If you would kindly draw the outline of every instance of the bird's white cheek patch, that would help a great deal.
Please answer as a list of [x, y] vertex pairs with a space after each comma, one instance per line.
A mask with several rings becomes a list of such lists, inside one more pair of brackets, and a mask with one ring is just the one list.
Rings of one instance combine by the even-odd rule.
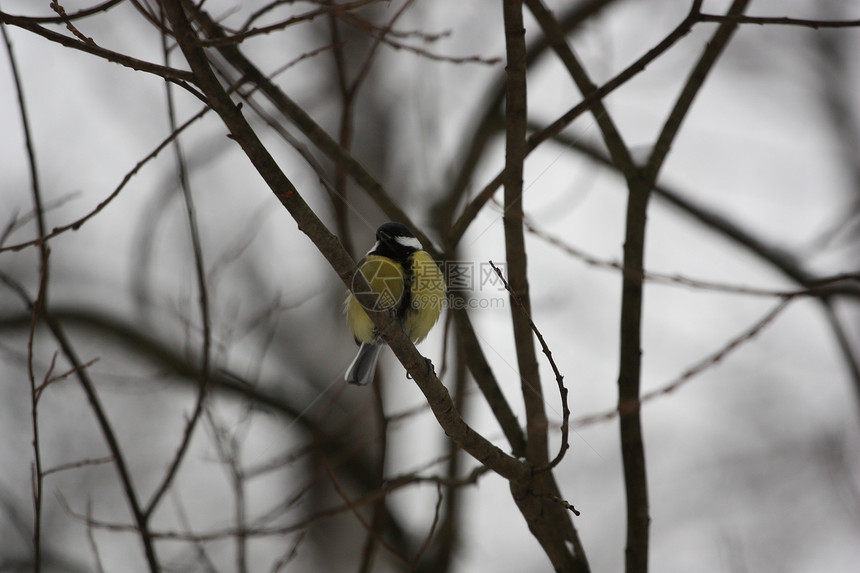
[[395, 238], [396, 242], [406, 247], [413, 248], [417, 250], [421, 250], [422, 246], [418, 239], [414, 237], [407, 237], [399, 236]]

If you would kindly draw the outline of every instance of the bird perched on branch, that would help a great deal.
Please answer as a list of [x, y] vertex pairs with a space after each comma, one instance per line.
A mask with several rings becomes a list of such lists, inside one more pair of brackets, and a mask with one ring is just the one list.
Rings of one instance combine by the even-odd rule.
[[[358, 269], [378, 296], [374, 310], [388, 310], [397, 320], [407, 335], [417, 344], [423, 340], [438, 320], [445, 301], [446, 287], [443, 274], [433, 259], [407, 227], [399, 223], [389, 222], [380, 226], [376, 232], [376, 243], [358, 265]], [[346, 301], [347, 324], [360, 348], [345, 375], [345, 380], [351, 384], [368, 385], [373, 379], [380, 351], [384, 343], [358, 299], [350, 291]]]

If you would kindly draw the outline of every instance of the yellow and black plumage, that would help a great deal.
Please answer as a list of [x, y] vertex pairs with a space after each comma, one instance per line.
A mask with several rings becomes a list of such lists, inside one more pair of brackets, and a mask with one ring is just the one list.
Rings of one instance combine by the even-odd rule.
[[[377, 228], [375, 245], [358, 264], [359, 270], [379, 297], [377, 310], [388, 309], [396, 316], [401, 326], [414, 343], [422, 341], [437, 322], [444, 304], [446, 287], [443, 274], [432, 258], [405, 225], [389, 221]], [[368, 315], [353, 294], [349, 293], [346, 302], [347, 324], [360, 348], [345, 375], [346, 382], [361, 385], [369, 384], [373, 379], [380, 350], [384, 344]]]

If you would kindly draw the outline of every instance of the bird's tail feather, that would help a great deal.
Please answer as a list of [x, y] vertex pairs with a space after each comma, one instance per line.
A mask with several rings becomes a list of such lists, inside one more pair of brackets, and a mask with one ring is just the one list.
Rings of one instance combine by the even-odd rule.
[[347, 370], [345, 376], [345, 380], [351, 384], [364, 385], [370, 384], [373, 380], [379, 355], [383, 345], [376, 344], [362, 343], [356, 356]]

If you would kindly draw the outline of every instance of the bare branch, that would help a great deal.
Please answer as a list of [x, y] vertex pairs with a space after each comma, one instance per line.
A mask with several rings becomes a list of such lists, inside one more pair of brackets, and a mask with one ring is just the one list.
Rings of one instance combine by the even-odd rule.
[[510, 290], [510, 286], [497, 266], [490, 261], [491, 266], [506, 288], [510, 293], [515, 303], [525, 315], [547, 358], [554, 373], [558, 387], [562, 406], [561, 442], [559, 451], [555, 458], [545, 466], [538, 468], [534, 471], [543, 471], [550, 470], [558, 465], [569, 448], [569, 424], [570, 412], [568, 404], [568, 390], [564, 384], [563, 376], [560, 372], [549, 348], [544, 338], [518, 297]]
[[94, 44], [69, 37], [38, 25], [29, 18], [16, 16], [0, 11], [0, 24], [12, 25], [26, 30], [69, 48], [76, 49], [135, 70], [153, 74], [173, 82], [197, 95], [194, 90], [190, 90], [187, 84], [193, 77], [190, 72], [158, 65], [100, 47]]
[[[662, 385], [656, 389], [645, 393], [637, 400], [636, 404], [628, 404], [623, 407], [628, 408], [640, 408], [644, 404], [658, 397], [669, 394], [684, 385], [709, 368], [722, 362], [726, 357], [745, 343], [750, 341], [766, 327], [774, 322], [776, 318], [796, 297], [786, 296], [771, 310], [749, 328], [737, 336], [733, 338], [719, 350], [701, 360], [686, 370], [676, 378]], [[625, 413], [619, 406], [611, 410], [578, 418], [573, 422], [574, 426], [579, 428], [601, 422], [609, 421]]]
[[[641, 274], [643, 280], [710, 291], [762, 297], [789, 297], [802, 296], [823, 297], [835, 295], [848, 295], [860, 297], [860, 273], [842, 273], [828, 277], [810, 278], [798, 289], [777, 289], [725, 283], [674, 274], [669, 274], [643, 270]], [[602, 260], [537, 227], [535, 223], [526, 215], [523, 222], [529, 232], [590, 266], [629, 274], [635, 271], [625, 269], [622, 263], [616, 260]], [[655, 191], [660, 187], [655, 187]]]
[[[192, 247], [195, 275], [197, 283], [198, 301], [202, 330], [201, 353], [197, 397], [191, 417], [187, 421], [179, 447], [170, 463], [162, 481], [155, 490], [145, 510], [147, 520], [153, 514], [164, 494], [170, 486], [188, 449], [197, 424], [202, 414], [205, 400], [208, 394], [211, 363], [212, 338], [208, 288], [206, 282], [206, 274], [200, 235], [186, 161], [179, 139], [174, 137], [172, 144], [174, 150], [178, 181], [182, 194]], [[165, 83], [168, 118], [171, 133], [177, 132], [175, 108], [171, 86]], [[166, 35], [162, 35], [162, 48], [166, 64], [170, 63]]]
[[[643, 173], [644, 178], [653, 185], [674, 141], [682, 122], [687, 115], [696, 96], [700, 91], [704, 82], [728, 44], [737, 28], [734, 23], [728, 23], [720, 26], [706, 46], [699, 60], [691, 72], [683, 88], [658, 137]], [[734, 0], [728, 11], [728, 15], [740, 15], [746, 8], [750, 0]], [[697, 12], [701, 2], [694, 2], [691, 14]]]
[[[54, 365], [57, 354], [56, 351], [52, 358], [51, 365], [42, 382], [36, 389], [36, 399], [38, 400], [46, 387], [57, 382], [64, 380], [72, 375], [76, 373], [76, 368], [72, 368], [58, 375], [52, 375]], [[97, 357], [79, 366], [82, 368], [87, 368], [99, 361]]]
[[[104, 573], [104, 569], [102, 564], [99, 550], [93, 532], [93, 528], [88, 524], [86, 528], [87, 530], [87, 538], [95, 563], [97, 573]], [[88, 520], [91, 519], [91, 503], [88, 502], [86, 515]]]
[[[723, 25], [714, 34], [691, 73], [659, 136], [647, 163], [636, 176], [628, 179], [629, 194], [626, 215], [621, 309], [620, 332], [620, 361], [618, 378], [621, 446], [627, 507], [626, 573], [644, 573], [648, 570], [649, 528], [650, 523], [646, 466], [640, 414], [638, 405], [641, 380], [641, 357], [642, 297], [647, 209], [651, 191], [679, 128], [703, 82], [728, 43], [735, 29], [735, 25]], [[742, 12], [749, 0], [735, 0], [730, 9], [730, 14]], [[691, 15], [697, 12], [700, 2], [694, 2]]]
[[860, 27], [860, 19], [842, 20], [801, 19], [786, 17], [751, 16], [735, 14], [725, 14], [727, 15], [699, 13], [696, 18], [702, 22], [713, 22], [723, 24], [744, 24], [767, 25], [777, 25], [807, 27], [812, 29], [843, 28]]
[[524, 161], [527, 153], [526, 136], [527, 114], [525, 31], [522, 12], [522, 0], [504, 0], [504, 12], [507, 58], [506, 68], [507, 76], [506, 103], [506, 160], [504, 180], [505, 193], [503, 220], [508, 278], [511, 300], [519, 302], [525, 313], [517, 313], [512, 308], [511, 318], [526, 416], [526, 458], [532, 465], [541, 466], [547, 463], [547, 423], [541, 384], [531, 329], [527, 317], [530, 313], [530, 298], [522, 217], [523, 177]]
[[[42, 564], [42, 530], [43, 478], [40, 434], [39, 430], [38, 407], [40, 391], [36, 384], [34, 346], [36, 326], [43, 316], [47, 305], [49, 265], [49, 250], [45, 244], [39, 247], [39, 278], [38, 293], [31, 306], [31, 314], [27, 342], [27, 369], [30, 391], [30, 406], [33, 455], [32, 473], [33, 529], [33, 540], [34, 573], [40, 573]], [[0, 25], [0, 30], [6, 47], [17, 96], [18, 106], [27, 153], [28, 165], [30, 173], [34, 215], [36, 219], [38, 234], [44, 234], [45, 224], [45, 216], [34, 148], [22, 83], [11, 41], [4, 26]], [[22, 290], [23, 297], [27, 302], [27, 294]], [[51, 368], [46, 376], [46, 380], [54, 364], [52, 359]]]
[[201, 45], [218, 47], [230, 44], [238, 44], [249, 38], [282, 30], [295, 24], [312, 21], [320, 16], [331, 15], [339, 15], [369, 5], [381, 2], [386, 0], [356, 0], [343, 4], [334, 4], [288, 18], [279, 22], [257, 28], [250, 28], [251, 23], [264, 14], [263, 10], [253, 14], [237, 33], [216, 38], [204, 39], [200, 41]]
[[389, 24], [380, 26], [352, 12], [346, 11], [335, 12], [332, 15], [372, 37], [380, 44], [385, 44], [397, 51], [407, 51], [430, 60], [456, 64], [475, 63], [487, 65], [494, 65], [500, 62], [501, 58], [487, 58], [480, 56], [449, 56], [437, 54], [421, 47], [409, 45], [392, 38], [402, 38], [416, 37], [427, 43], [432, 43], [451, 34], [444, 32], [437, 34], [428, 34], [414, 31], [410, 32], [404, 32], [392, 29], [393, 23], [413, 4], [415, 0], [406, 0], [398, 11], [392, 18]]
[[18, 251], [29, 246], [40, 246], [56, 236], [71, 230], [76, 230], [100, 212], [116, 198], [129, 182], [147, 163], [153, 159], [166, 147], [170, 144], [188, 127], [208, 112], [210, 108], [206, 107], [202, 109], [175, 130], [145, 157], [136, 164], [123, 178], [117, 187], [89, 213], [71, 223], [53, 228], [49, 233], [40, 233], [39, 238], [0, 248], [0, 252], [9, 251]]
[[27, 20], [33, 23], [64, 23], [68, 21], [72, 21], [85, 18], [101, 12], [105, 12], [124, 1], [125, 0], [107, 0], [100, 4], [68, 14], [64, 12], [62, 16], [24, 17], [19, 17], [23, 20]]
[[[119, 476], [121, 486], [135, 523], [134, 530], [138, 533], [144, 548], [144, 553], [151, 573], [157, 573], [160, 569], [154, 548], [152, 535], [138, 499], [131, 475], [120, 445], [91, 379], [60, 324], [52, 315], [43, 310], [42, 316], [60, 347], [67, 360], [72, 366], [74, 372], [89, 402], [112, 457]], [[32, 312], [36, 304], [27, 297], [26, 291], [4, 274], [0, 274], [0, 278], [12, 287]]]
[[425, 538], [411, 562], [411, 570], [414, 571], [417, 569], [422, 557], [429, 546], [440, 520], [440, 512], [442, 504], [444, 498], [441, 484], [437, 484], [437, 502], [434, 511], [434, 517], [429, 530]]
[[51, 1], [50, 6], [59, 16], [62, 22], [66, 24], [66, 28], [76, 37], [83, 42], [95, 46], [96, 44], [92, 37], [86, 36], [77, 29], [66, 13], [64, 8], [56, 1]]
[[114, 457], [108, 457], [94, 458], [58, 465], [45, 470], [44, 469], [43, 476], [73, 469], [77, 469], [94, 465], [99, 465], [114, 462]]

